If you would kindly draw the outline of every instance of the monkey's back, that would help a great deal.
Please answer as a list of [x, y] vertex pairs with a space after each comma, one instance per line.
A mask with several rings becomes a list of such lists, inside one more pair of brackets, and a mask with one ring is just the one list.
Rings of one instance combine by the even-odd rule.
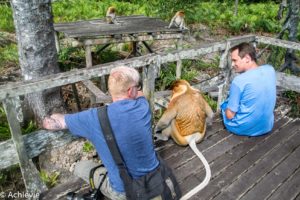
[[184, 136], [192, 134], [196, 132], [201, 132], [199, 133], [204, 134], [205, 132], [206, 114], [204, 110], [205, 103], [202, 101], [205, 101], [202, 96], [199, 92], [191, 91], [190, 92], [186, 92], [186, 93], [177, 97], [173, 100], [172, 99], [171, 103], [177, 105], [176, 126], [180, 133], [180, 135]]

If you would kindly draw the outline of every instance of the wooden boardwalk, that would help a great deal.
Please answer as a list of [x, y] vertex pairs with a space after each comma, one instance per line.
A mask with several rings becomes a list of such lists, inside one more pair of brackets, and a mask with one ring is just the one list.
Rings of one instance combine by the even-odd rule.
[[[285, 200], [300, 199], [300, 120], [277, 116], [276, 120], [272, 133], [258, 137], [252, 137], [238, 136], [228, 133], [223, 127], [221, 120], [215, 121], [212, 126], [208, 128], [205, 139], [200, 143], [197, 146], [206, 158], [211, 168], [212, 173], [212, 177], [208, 185], [194, 196], [190, 199], [198, 200], [200, 199], [207, 200], [211, 199], [216, 200], [259, 200], [263, 199], [278, 200]], [[205, 178], [205, 171], [201, 162], [189, 147], [181, 147], [177, 145], [171, 140], [167, 142], [161, 143], [156, 145], [159, 153], [173, 169], [184, 194], [199, 184]]]
[[[300, 200], [300, 119], [293, 119], [286, 117], [282, 117], [281, 114], [277, 114], [275, 124], [272, 132], [264, 136], [256, 137], [237, 136], [232, 134], [225, 130], [220, 119], [215, 120], [212, 126], [208, 127], [205, 138], [201, 143], [197, 144], [198, 149], [203, 153], [209, 163], [212, 173], [212, 177], [209, 183], [206, 187], [191, 198], [191, 200], [260, 200], [264, 199], [273, 200]], [[201, 162], [189, 147], [183, 147], [176, 145], [171, 139], [167, 142], [160, 142], [155, 144], [157, 151], [166, 161], [173, 170], [180, 184], [183, 194], [185, 194], [200, 183], [205, 178], [205, 171]], [[79, 189], [85, 191], [88, 186], [80, 178], [70, 183], [61, 185], [48, 191], [42, 199], [66, 199], [65, 193]]]

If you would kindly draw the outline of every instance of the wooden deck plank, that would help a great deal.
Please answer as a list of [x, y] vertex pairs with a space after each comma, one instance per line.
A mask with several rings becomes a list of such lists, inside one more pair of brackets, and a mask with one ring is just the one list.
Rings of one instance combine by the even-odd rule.
[[[265, 137], [255, 137], [251, 138], [243, 137], [248, 139], [243, 143], [239, 144], [237, 147], [233, 148], [228, 152], [226, 152], [217, 159], [216, 159], [211, 162], [209, 157], [206, 156], [206, 153], [203, 153], [204, 155], [207, 159], [210, 164], [211, 169], [212, 173], [212, 179], [215, 179], [219, 174], [223, 173], [222, 175], [226, 174], [226, 169], [232, 165], [251, 150], [253, 146], [257, 145], [261, 142], [264, 142], [265, 138], [271, 136], [271, 134], [270, 134]], [[205, 175], [205, 171], [204, 171], [203, 167], [194, 169], [192, 167], [197, 166], [193, 163], [196, 162], [201, 162], [197, 160], [199, 159], [195, 159], [186, 165], [190, 165], [190, 168], [191, 169], [181, 170], [181, 172], [176, 174], [176, 178], [181, 178], [181, 174], [187, 173], [185, 180], [181, 181], [180, 184], [184, 193], [199, 184]], [[281, 126], [287, 122], [287, 119], [283, 119], [279, 121], [275, 124], [274, 128], [277, 128]], [[195, 175], [197, 177], [201, 177], [199, 182], [194, 184], [192, 184], [191, 179], [195, 179]], [[184, 184], [189, 182], [189, 185]]]
[[[214, 200], [229, 199], [237, 199], [242, 196], [251, 189], [250, 193], [252, 193], [251, 188], [267, 174], [272, 172], [273, 168], [276, 168], [278, 164], [282, 163], [287, 156], [289, 156], [290, 152], [299, 145], [300, 139], [300, 134], [297, 134], [297, 128], [294, 132], [289, 134], [289, 137], [285, 144], [278, 143], [278, 145], [273, 148], [270, 152], [266, 153], [264, 158], [258, 160], [254, 165], [249, 167], [247, 171], [239, 176], [237, 180], [232, 183], [229, 187], [222, 189], [222, 193], [217, 196]], [[271, 190], [265, 190], [262, 185], [259, 190], [268, 192]]]
[[[294, 199], [298, 196], [300, 196], [300, 166], [289, 178], [289, 179], [284, 182], [268, 199], [271, 200], [286, 199]], [[298, 155], [298, 159], [300, 156], [300, 155]]]
[[[217, 195], [221, 192], [222, 188], [227, 187], [236, 179], [242, 174], [246, 172], [249, 166], [250, 166], [272, 149], [272, 147], [278, 143], [278, 140], [286, 141], [287, 139], [285, 133], [286, 130], [291, 130], [289, 124], [280, 129], [276, 129], [273, 133], [263, 136], [266, 139], [251, 149], [250, 148], [248, 154], [237, 161], [237, 162], [232, 165], [228, 167], [217, 177], [212, 180], [207, 187], [202, 190], [199, 194], [198, 198], [201, 197], [204, 199], [209, 199]], [[295, 131], [298, 127], [294, 126]], [[254, 138], [249, 138], [252, 139]]]
[[[159, 153], [166, 161], [171, 163], [173, 161], [167, 161], [170, 159], [176, 159], [177, 156], [179, 156], [185, 152], [190, 150], [189, 149], [189, 147], [184, 147], [177, 145], [170, 139], [170, 141], [161, 143], [160, 145], [165, 145], [168, 147], [160, 149]], [[225, 135], [221, 135], [221, 136], [215, 134], [224, 129], [221, 121], [218, 121], [213, 124], [213, 127], [208, 127], [207, 130], [206, 135], [203, 141], [202, 141], [196, 146], [200, 149], [204, 149], [216, 143], [213, 141], [216, 141], [222, 137], [225, 137]], [[190, 154], [189, 152], [187, 153]]]
[[[258, 183], [245, 194], [240, 200], [253, 200], [258, 198], [265, 199], [271, 195], [272, 191], [276, 190], [284, 180], [285, 180], [299, 167], [300, 163], [299, 154], [300, 156], [300, 149], [299, 144], [300, 140], [300, 136], [299, 132], [294, 134], [297, 135], [290, 139], [289, 142], [284, 145], [280, 146], [280, 151], [276, 153], [284, 155], [279, 161], [277, 167], [265, 175], [262, 180]], [[291, 150], [294, 152], [290, 155]], [[271, 156], [267, 158], [275, 158]], [[284, 199], [287, 200], [289, 199]]]

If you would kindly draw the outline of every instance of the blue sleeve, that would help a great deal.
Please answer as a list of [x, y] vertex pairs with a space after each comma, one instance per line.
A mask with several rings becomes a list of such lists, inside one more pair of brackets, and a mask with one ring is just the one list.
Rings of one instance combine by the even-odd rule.
[[91, 126], [90, 121], [91, 123], [92, 114], [91, 110], [87, 110], [78, 113], [70, 114], [65, 115], [65, 121], [68, 127], [68, 128], [73, 135], [87, 138], [88, 139], [90, 138], [91, 134], [90, 135]]
[[231, 111], [236, 112], [238, 111], [240, 102], [241, 94], [242, 93], [239, 87], [233, 82], [231, 85], [229, 95], [228, 101], [227, 108], [229, 108]]

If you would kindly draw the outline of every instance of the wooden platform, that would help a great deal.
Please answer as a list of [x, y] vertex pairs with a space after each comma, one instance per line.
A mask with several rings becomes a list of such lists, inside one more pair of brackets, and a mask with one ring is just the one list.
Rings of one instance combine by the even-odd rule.
[[[264, 136], [256, 137], [237, 136], [230, 133], [225, 130], [220, 119], [215, 120], [212, 126], [207, 128], [207, 133], [204, 140], [196, 146], [203, 154], [209, 163], [212, 173], [212, 177], [209, 183], [206, 187], [191, 198], [191, 200], [259, 200], [263, 199], [274, 200], [300, 200], [300, 119], [293, 119], [286, 117], [281, 117], [281, 114], [277, 114], [275, 124], [272, 132]], [[155, 144], [157, 151], [166, 161], [173, 170], [180, 184], [183, 194], [185, 194], [200, 183], [205, 178], [205, 171], [201, 162], [189, 147], [181, 147], [177, 145], [171, 140], [167, 142], [160, 142]], [[86, 184], [78, 179], [68, 184], [60, 185], [58, 187], [48, 191], [42, 199], [66, 199], [65, 194], [73, 190], [87, 188]]]
[[117, 18], [118, 24], [110, 24], [106, 23], [104, 19], [98, 19], [81, 21], [64, 23], [60, 23], [54, 24], [55, 31], [64, 33], [67, 37], [74, 38], [86, 38], [101, 37], [105, 37], [113, 35], [136, 34], [154, 34], [161, 33], [159, 34], [166, 33], [179, 33], [186, 32], [186, 30], [181, 30], [178, 28], [174, 28], [168, 29], [168, 23], [161, 20], [162, 19], [149, 17], [138, 15], [136, 16], [118, 16]]
[[[201, 199], [206, 200], [212, 199], [215, 200], [259, 200], [263, 199], [284, 200], [300, 199], [300, 119], [290, 119], [286, 117], [277, 117], [272, 133], [258, 137], [253, 137], [237, 136], [229, 133], [224, 129], [221, 121], [216, 121], [208, 130], [205, 139], [200, 143], [197, 146], [206, 158], [211, 168], [212, 174], [212, 178], [207, 187], [191, 198], [195, 200]], [[156, 147], [161, 155], [173, 169], [184, 194], [193, 188], [203, 180], [205, 176], [205, 171], [201, 162], [195, 155], [189, 147], [181, 147], [177, 145], [172, 141], [158, 144]]]

